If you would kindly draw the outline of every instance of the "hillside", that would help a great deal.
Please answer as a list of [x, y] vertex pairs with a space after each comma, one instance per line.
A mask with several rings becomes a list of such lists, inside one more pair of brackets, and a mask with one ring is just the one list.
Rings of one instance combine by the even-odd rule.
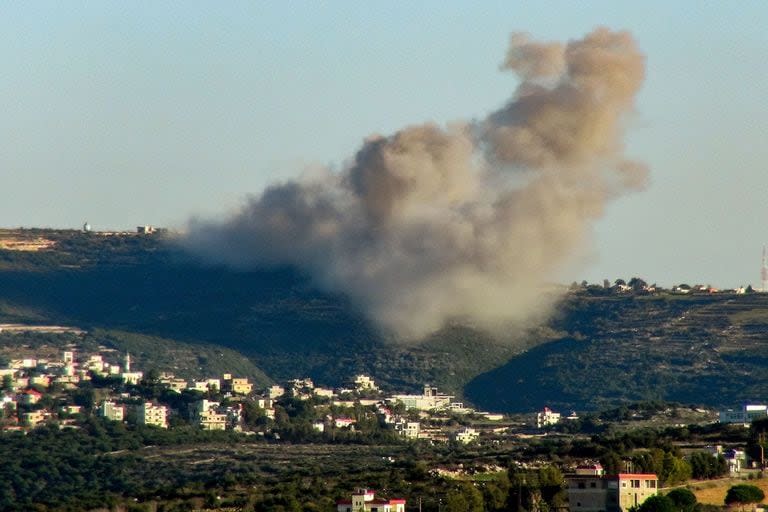
[[565, 333], [561, 338], [541, 345], [512, 359], [501, 367], [475, 378], [466, 388], [467, 396], [482, 407], [508, 411], [523, 411], [541, 408], [545, 405], [560, 409], [587, 410], [624, 402], [654, 399], [717, 406], [734, 406], [748, 400], [764, 401], [768, 395], [768, 382], [765, 378], [768, 365], [768, 294], [727, 294], [627, 296], [592, 297], [582, 293], [570, 296], [563, 304], [561, 314], [552, 324]]
[[150, 370], [169, 371], [182, 378], [191, 379], [220, 376], [224, 373], [231, 373], [240, 377], [247, 377], [258, 386], [268, 385], [272, 382], [264, 373], [236, 351], [213, 345], [190, 345], [173, 340], [119, 331], [97, 329], [86, 334], [38, 332], [36, 331], [0, 332], [0, 362], [25, 357], [37, 357], [58, 360], [63, 350], [68, 350], [75, 345], [83, 352], [97, 352], [104, 354], [114, 362], [121, 362], [126, 352], [130, 353], [135, 368], [146, 372]]
[[387, 343], [344, 298], [316, 290], [307, 277], [287, 268], [244, 272], [199, 264], [174, 245], [173, 239], [161, 236], [103, 236], [92, 233], [35, 230], [23, 232], [24, 236], [55, 241], [51, 248], [32, 252], [0, 250], [0, 322], [57, 323], [159, 337], [189, 344], [213, 344], [237, 350], [274, 380], [308, 375], [322, 385], [347, 385], [355, 373], [368, 372], [389, 389], [420, 389], [426, 381], [460, 395], [464, 384], [477, 374], [500, 365], [515, 353], [509, 344], [501, 344], [468, 328], [452, 327], [418, 345], [405, 346]]
[[186, 354], [184, 364], [196, 364], [192, 355], [198, 350], [204, 363], [216, 362], [215, 349], [222, 346], [228, 362], [240, 358], [244, 370], [262, 382], [308, 375], [321, 385], [343, 386], [358, 372], [370, 373], [386, 389], [417, 390], [429, 382], [484, 409], [524, 413], [547, 405], [559, 409], [592, 410], [638, 400], [655, 399], [729, 407], [746, 400], [765, 400], [768, 395], [768, 350], [768, 294], [619, 295], [592, 288], [572, 292], [562, 300], [555, 318], [539, 329], [510, 333], [504, 341], [466, 327], [452, 326], [415, 345], [393, 344], [374, 329], [346, 298], [318, 290], [306, 276], [288, 268], [239, 271], [199, 263], [180, 250], [170, 236], [103, 235], [73, 231], [32, 230], [0, 232], [0, 319], [0, 323], [49, 324], [68, 325], [103, 334], [149, 360], [167, 358], [158, 348], [180, 343]]

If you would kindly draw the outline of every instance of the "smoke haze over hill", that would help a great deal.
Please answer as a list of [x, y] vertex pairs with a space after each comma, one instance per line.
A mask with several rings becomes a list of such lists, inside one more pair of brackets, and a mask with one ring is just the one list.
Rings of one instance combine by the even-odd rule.
[[241, 210], [223, 222], [192, 220], [186, 244], [205, 258], [243, 268], [292, 264], [307, 271], [321, 287], [346, 294], [380, 327], [402, 339], [417, 339], [442, 327], [447, 321], [458, 320], [491, 329], [545, 315], [552, 298], [542, 293], [542, 284], [589, 245], [592, 222], [601, 217], [608, 201], [644, 186], [647, 174], [644, 164], [625, 158], [622, 141], [624, 119], [630, 114], [644, 77], [644, 59], [630, 34], [601, 28], [568, 43], [538, 43], [525, 34], [514, 34], [502, 68], [516, 74], [520, 82], [507, 104], [484, 119], [441, 126], [431, 123], [409, 126], [389, 136], [373, 135], [365, 140], [349, 166], [337, 173], [326, 168], [293, 181], [274, 185], [248, 200]]

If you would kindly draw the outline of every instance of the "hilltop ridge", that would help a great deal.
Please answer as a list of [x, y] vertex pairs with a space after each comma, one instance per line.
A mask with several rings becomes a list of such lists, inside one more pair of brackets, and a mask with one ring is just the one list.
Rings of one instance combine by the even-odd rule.
[[768, 398], [768, 386], [762, 378], [768, 365], [768, 293], [710, 293], [693, 289], [684, 293], [655, 290], [619, 291], [596, 286], [575, 287], [563, 297], [553, 318], [543, 326], [507, 333], [505, 340], [466, 326], [452, 325], [416, 344], [394, 344], [377, 331], [347, 298], [318, 290], [306, 275], [287, 267], [244, 272], [200, 263], [177, 247], [171, 234], [101, 236], [97, 234], [62, 230], [21, 230], [24, 236], [53, 242], [35, 250], [0, 250], [0, 323], [67, 325], [90, 331], [119, 332], [134, 339], [157, 340], [143, 344], [148, 352], [164, 343], [181, 343], [189, 350], [225, 347], [248, 359], [248, 374], [266, 381], [305, 375], [330, 385], [341, 385], [356, 373], [369, 373], [385, 386], [416, 391], [425, 383], [433, 384], [486, 410], [529, 411], [547, 405], [564, 409], [588, 410], [637, 400], [656, 399], [721, 406]]

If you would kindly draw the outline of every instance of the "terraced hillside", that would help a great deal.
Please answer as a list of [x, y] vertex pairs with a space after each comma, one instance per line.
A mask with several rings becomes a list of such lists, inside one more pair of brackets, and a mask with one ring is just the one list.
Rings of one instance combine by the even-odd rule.
[[768, 400], [768, 294], [753, 293], [744, 295], [724, 294], [590, 297], [582, 294], [571, 296], [563, 305], [562, 315], [552, 323], [565, 334], [560, 339], [544, 344], [514, 358], [503, 366], [478, 377], [467, 385], [466, 395], [480, 406], [498, 410], [528, 411], [548, 405], [560, 409], [590, 410], [623, 402], [654, 399], [718, 406], [734, 406], [746, 400]]

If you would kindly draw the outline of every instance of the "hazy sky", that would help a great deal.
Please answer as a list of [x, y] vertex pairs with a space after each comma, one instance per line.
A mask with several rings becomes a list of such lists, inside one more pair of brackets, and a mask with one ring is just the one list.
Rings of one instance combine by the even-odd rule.
[[0, 227], [78, 227], [87, 219], [95, 229], [126, 229], [142, 223], [181, 228], [190, 215], [219, 216], [234, 210], [248, 194], [257, 194], [265, 184], [295, 176], [311, 165], [343, 166], [368, 134], [387, 134], [409, 124], [481, 118], [509, 97], [517, 82], [499, 69], [512, 31], [526, 31], [538, 39], [566, 40], [580, 37], [598, 25], [630, 30], [647, 56], [647, 77], [626, 135], [629, 155], [649, 163], [652, 181], [647, 191], [615, 201], [595, 229], [594, 255], [556, 279], [593, 281], [638, 275], [661, 284], [703, 282], [725, 287], [758, 282], [761, 246], [768, 241], [768, 58], [768, 2], [737, 2], [464, 2], [179, 2], [4, 3], [0, 13]]

